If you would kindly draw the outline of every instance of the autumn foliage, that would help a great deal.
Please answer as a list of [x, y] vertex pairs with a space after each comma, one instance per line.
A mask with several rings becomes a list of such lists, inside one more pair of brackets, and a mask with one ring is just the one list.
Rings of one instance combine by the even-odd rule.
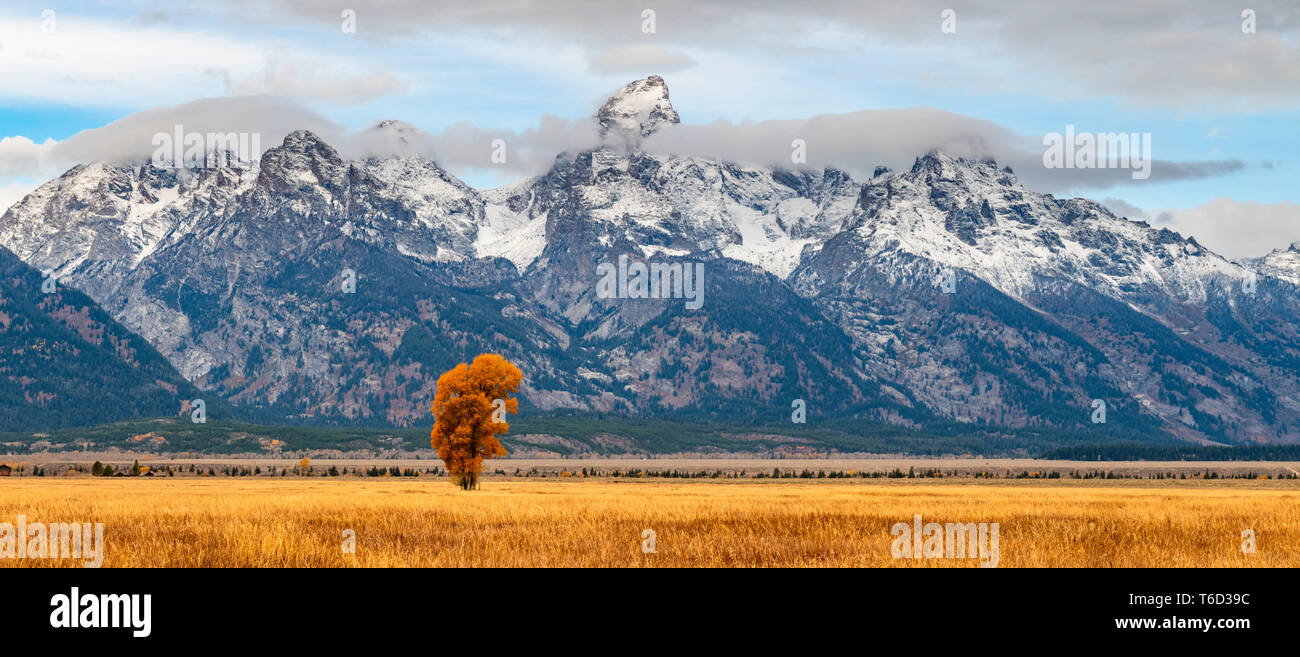
[[498, 354], [480, 354], [468, 365], [462, 363], [440, 376], [432, 409], [436, 421], [431, 434], [431, 444], [445, 464], [455, 483], [467, 490], [477, 488], [483, 460], [507, 454], [496, 437], [510, 430], [504, 413], [517, 413], [518, 403], [515, 397], [522, 379], [520, 370]]

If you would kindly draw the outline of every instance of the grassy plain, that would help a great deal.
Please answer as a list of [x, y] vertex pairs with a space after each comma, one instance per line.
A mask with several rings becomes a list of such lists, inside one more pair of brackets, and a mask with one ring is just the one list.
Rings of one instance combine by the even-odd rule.
[[[462, 492], [442, 477], [412, 478], [13, 478], [0, 481], [0, 522], [13, 523], [20, 513], [30, 522], [102, 522], [105, 526], [105, 567], [378, 567], [551, 566], [646, 567], [703, 566], [974, 567], [977, 559], [895, 559], [891, 554], [891, 527], [921, 513], [925, 522], [1000, 523], [1000, 567], [1173, 567], [1300, 566], [1300, 482], [1293, 480], [1083, 481], [1061, 480], [733, 480], [487, 479], [478, 491]], [[0, 559], [0, 566], [80, 566], [80, 561]], [[1254, 529], [1258, 551], [1246, 555], [1241, 549], [1243, 529]], [[655, 530], [655, 554], [642, 553], [643, 530]], [[355, 531], [355, 553], [343, 553], [344, 530]]]

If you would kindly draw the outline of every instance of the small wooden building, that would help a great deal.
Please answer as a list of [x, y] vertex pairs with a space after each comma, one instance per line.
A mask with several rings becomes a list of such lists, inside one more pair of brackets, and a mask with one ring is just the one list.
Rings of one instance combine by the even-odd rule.
[[6, 477], [11, 476], [12, 472], [12, 468], [7, 464], [0, 464], [0, 477]]

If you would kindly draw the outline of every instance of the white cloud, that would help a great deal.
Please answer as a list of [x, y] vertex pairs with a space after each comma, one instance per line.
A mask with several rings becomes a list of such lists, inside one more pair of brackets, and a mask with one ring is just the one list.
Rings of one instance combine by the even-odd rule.
[[589, 69], [594, 73], [602, 74], [619, 73], [629, 73], [642, 78], [646, 75], [676, 72], [695, 66], [697, 62], [685, 53], [670, 50], [656, 44], [634, 44], [614, 47], [592, 52], [588, 57]]
[[1126, 218], [1143, 219], [1148, 218], [1144, 210], [1121, 199], [1110, 197], [1101, 200], [1101, 204], [1106, 207], [1117, 216]]
[[1204, 246], [1228, 258], [1258, 257], [1300, 240], [1300, 204], [1292, 202], [1264, 203], [1250, 201], [1244, 202], [1226, 198], [1216, 198], [1204, 204], [1186, 209], [1170, 209], [1147, 212], [1153, 225], [1167, 227], [1186, 236], [1193, 236]]
[[[455, 174], [490, 171], [495, 178], [512, 180], [546, 171], [560, 152], [575, 152], [598, 144], [595, 120], [543, 116], [535, 127], [518, 131], [490, 129], [462, 121], [432, 135], [407, 126], [399, 133], [366, 130], [351, 132], [293, 101], [269, 96], [239, 96], [203, 100], [136, 113], [102, 127], [84, 131], [64, 141], [35, 143], [24, 137], [0, 138], [0, 178], [0, 202], [7, 206], [41, 181], [54, 177], [76, 163], [95, 161], [140, 161], [152, 155], [156, 133], [172, 133], [179, 124], [187, 132], [258, 132], [263, 150], [277, 145], [292, 130], [310, 129], [349, 158], [388, 154], [398, 149], [427, 155]], [[802, 120], [667, 126], [644, 142], [646, 151], [700, 156], [746, 163], [794, 167], [790, 162], [791, 140], [805, 139], [809, 167], [837, 166], [864, 180], [878, 164], [901, 169], [933, 147], [955, 155], [993, 159], [1012, 166], [1029, 187], [1045, 191], [1091, 185], [1104, 187], [1133, 183], [1126, 171], [1100, 176], [1095, 172], [1043, 169], [1034, 139], [1022, 137], [997, 124], [934, 109], [916, 108], [904, 110], [878, 110], [819, 116]], [[1229, 257], [1257, 256], [1300, 239], [1300, 205], [1293, 203], [1264, 204], [1220, 198], [1193, 208], [1146, 212], [1116, 197], [1103, 202], [1118, 214], [1170, 227]], [[1166, 169], [1176, 178], [1197, 178], [1232, 170], [1232, 163], [1156, 163], [1152, 177]], [[496, 139], [505, 140], [507, 161], [500, 166], [490, 162]]]
[[[1057, 192], [1210, 177], [1234, 172], [1246, 166], [1238, 161], [1185, 162], [1153, 161], [1151, 179], [1135, 181], [1128, 169], [1045, 169], [1042, 163], [1042, 148], [1037, 137], [1023, 137], [996, 123], [930, 108], [915, 108], [899, 110], [874, 110], [822, 115], [807, 119], [734, 123], [719, 121], [705, 125], [682, 124], [665, 126], [641, 145], [646, 152], [701, 157], [769, 167], [838, 167], [864, 180], [881, 164], [894, 169], [910, 167], [916, 158], [935, 148], [956, 156], [994, 159], [1000, 164], [1012, 167], [1027, 186], [1040, 191]], [[449, 170], [461, 176], [465, 170], [493, 170], [496, 178], [538, 175], [551, 167], [557, 154], [578, 152], [599, 145], [595, 122], [588, 118], [573, 120], [544, 115], [535, 127], [522, 130], [491, 129], [468, 122], [458, 122], [435, 134], [419, 132], [408, 136], [411, 148], [434, 159]], [[375, 144], [366, 142], [366, 134], [340, 135], [328, 140], [347, 156], [358, 157], [377, 152]], [[807, 165], [791, 163], [791, 142], [797, 138], [806, 141]], [[506, 163], [494, 163], [491, 158], [495, 139], [506, 141]]]
[[[1086, 3], [1023, 3], [1000, 0], [969, 0], [954, 6], [951, 0], [921, 0], [904, 4], [891, 0], [827, 0], [811, 6], [799, 3], [756, 3], [739, 9], [732, 0], [660, 0], [655, 3], [656, 33], [641, 34], [641, 6], [578, 0], [500, 5], [449, 0], [357, 0], [351, 4], [366, 23], [356, 36], [378, 42], [400, 34], [408, 37], [469, 31], [562, 43], [578, 43], [593, 53], [650, 36], [660, 47], [686, 49], [725, 47], [752, 53], [756, 67], [791, 57], [903, 54], [899, 62], [948, 52], [950, 73], [939, 78], [976, 90], [998, 89], [1062, 99], [1108, 96], [1136, 104], [1183, 110], [1190, 105], [1202, 110], [1237, 111], [1300, 106], [1300, 6], [1287, 0], [1259, 0], [1251, 5], [1257, 16], [1257, 32], [1244, 35], [1239, 8], [1226, 8], [1217, 0], [1177, 0], [1137, 3], [1127, 0], [1096, 0]], [[301, 0], [268, 0], [269, 5], [300, 20], [335, 29], [335, 16]], [[956, 34], [941, 33], [941, 10], [956, 10]]]
[[[766, 93], [742, 95], [763, 106], [761, 117], [782, 116], [780, 106], [818, 93], [817, 107], [842, 111], [841, 98], [862, 98], [881, 79], [881, 89], [913, 86], [957, 93], [1001, 93], [1053, 99], [1111, 99], [1184, 111], [1249, 111], [1300, 105], [1300, 4], [1275, 0], [1257, 2], [1258, 33], [1241, 34], [1239, 15], [1213, 0], [1132, 4], [1131, 0], [1099, 0], [1079, 6], [974, 0], [958, 4], [956, 35], [940, 33], [940, 13], [951, 1], [828, 0], [813, 6], [762, 2], [739, 10], [730, 0], [664, 0], [655, 4], [657, 30], [643, 35], [640, 6], [582, 1], [470, 3], [448, 0], [356, 0], [357, 33], [341, 33], [339, 11], [301, 0], [214, 0], [163, 15], [142, 0], [122, 0], [113, 14], [127, 17], [133, 6], [139, 14], [113, 22], [61, 11], [56, 33], [43, 34], [36, 14], [0, 16], [0, 70], [6, 71], [2, 95], [73, 104], [125, 107], [153, 106], [226, 93], [270, 93], [345, 105], [396, 94], [422, 94], [452, 78], [458, 89], [468, 77], [480, 83], [543, 72], [550, 87], [582, 88], [572, 80], [604, 75], [688, 72], [695, 91], [715, 89], [718, 97], [695, 95], [697, 105], [719, 109], [714, 114], [745, 119], [747, 109], [726, 102], [759, 85]], [[858, 73], [852, 90], [837, 90], [833, 77], [848, 70]], [[782, 77], [788, 69], [804, 79]]]
[[[914, 108], [901, 110], [876, 110], [822, 115], [807, 119], [734, 123], [720, 121], [705, 125], [668, 125], [642, 143], [645, 151], [704, 157], [755, 165], [793, 168], [790, 157], [794, 138], [806, 142], [807, 168], [838, 167], [864, 180], [880, 164], [896, 169], [910, 166], [916, 157], [936, 148], [956, 156], [991, 158], [1014, 169], [1025, 184], [1041, 192], [1108, 187], [1160, 181], [1202, 178], [1237, 171], [1245, 166], [1238, 161], [1194, 162], [1153, 162], [1151, 179], [1135, 182], [1127, 169], [1045, 169], [1037, 139], [1020, 136], [997, 124], [936, 109]], [[294, 101], [270, 96], [237, 96], [209, 99], [135, 113], [106, 126], [79, 133], [65, 141], [36, 144], [21, 136], [0, 140], [0, 174], [51, 177], [75, 163], [99, 160], [120, 161], [143, 160], [153, 152], [155, 134], [173, 133], [178, 124], [188, 133], [258, 132], [263, 150], [279, 144], [285, 135], [296, 129], [312, 130], [348, 157], [362, 157], [387, 148], [367, 132], [353, 134]], [[535, 127], [522, 130], [491, 129], [466, 122], [454, 123], [436, 134], [410, 131], [406, 148], [427, 155], [458, 176], [467, 170], [493, 170], [495, 178], [532, 176], [548, 169], [561, 151], [575, 152], [598, 145], [594, 120], [543, 116]], [[506, 141], [506, 163], [498, 164], [492, 161], [494, 139]]]
[[[540, 119], [536, 127], [520, 131], [487, 129], [467, 122], [456, 123], [437, 134], [422, 133], [414, 140], [420, 145], [416, 150], [430, 156], [445, 168], [456, 174], [468, 169], [496, 170], [502, 174], [517, 178], [543, 173], [551, 167], [558, 153], [566, 151], [571, 153], [598, 145], [597, 125], [594, 120], [572, 120], [546, 115]], [[355, 155], [375, 153], [364, 131], [345, 140], [342, 151]], [[499, 164], [491, 161], [496, 139], [504, 140], [506, 161]]]
[[75, 19], [71, 12], [62, 12], [53, 33], [42, 32], [39, 21], [0, 17], [0, 33], [5, 35], [0, 53], [0, 69], [6, 72], [3, 96], [38, 99], [67, 104], [136, 106], [211, 95], [224, 91], [215, 86], [215, 81], [195, 73], [216, 66], [247, 73], [260, 69], [263, 57], [259, 49], [234, 39], [217, 35], [167, 30], [157, 27], [130, 29], [108, 23]]
[[19, 201], [38, 186], [36, 183], [20, 182], [11, 183], [0, 185], [0, 215], [4, 214], [10, 206]]
[[802, 139], [806, 146], [807, 167], [818, 168], [832, 166], [850, 171], [861, 179], [869, 176], [878, 164], [895, 169], [911, 166], [915, 158], [935, 148], [955, 156], [994, 160], [1012, 168], [1026, 185], [1038, 191], [1057, 192], [1210, 177], [1238, 171], [1247, 165], [1238, 161], [1180, 162], [1152, 160], [1150, 179], [1134, 180], [1130, 169], [1045, 168], [1040, 137], [1021, 136], [996, 123], [931, 108], [914, 108], [893, 110], [872, 110], [815, 116], [809, 119], [733, 123], [721, 120], [707, 125], [670, 125], [644, 141], [645, 150], [686, 155], [694, 155], [760, 165], [791, 167], [792, 141]]
[[345, 104], [355, 103], [405, 90], [406, 83], [381, 68], [359, 61], [356, 53], [307, 40], [290, 43], [261, 35], [253, 40], [237, 31], [222, 33], [166, 23], [136, 21], [119, 23], [85, 17], [61, 11], [54, 32], [43, 32], [39, 20], [0, 16], [0, 68], [5, 74], [0, 96], [72, 105], [133, 107], [165, 104], [228, 93], [271, 94]]
[[43, 144], [37, 144], [28, 138], [22, 136], [0, 137], [0, 175], [4, 176], [25, 175], [41, 175], [44, 171], [42, 167], [42, 162], [46, 155], [56, 142], [49, 140]]
[[1300, 204], [1292, 202], [1264, 203], [1219, 197], [1200, 205], [1188, 208], [1146, 211], [1119, 198], [1106, 198], [1101, 202], [1116, 215], [1136, 220], [1145, 220], [1157, 227], [1168, 228], [1187, 237], [1193, 237], [1204, 246], [1219, 254], [1232, 259], [1263, 256], [1275, 249], [1282, 248], [1300, 240]]
[[238, 94], [276, 94], [296, 98], [348, 104], [362, 103], [380, 97], [403, 92], [408, 88], [407, 83], [385, 72], [373, 73], [355, 70], [352, 66], [334, 66], [329, 62], [324, 64], [296, 57], [287, 58], [273, 57], [262, 70], [249, 75], [231, 86], [231, 91]]
[[345, 133], [342, 128], [299, 104], [282, 98], [258, 96], [243, 96], [200, 100], [180, 105], [138, 112], [99, 128], [82, 131], [63, 141], [48, 140], [38, 145], [25, 137], [7, 137], [0, 140], [0, 176], [49, 179], [76, 164], [97, 161], [124, 162], [149, 159], [155, 150], [154, 137], [159, 133], [173, 134], [179, 125], [185, 132], [208, 133], [257, 133], [263, 150], [279, 144], [288, 133], [297, 129], [312, 130], [328, 140], [336, 140]]

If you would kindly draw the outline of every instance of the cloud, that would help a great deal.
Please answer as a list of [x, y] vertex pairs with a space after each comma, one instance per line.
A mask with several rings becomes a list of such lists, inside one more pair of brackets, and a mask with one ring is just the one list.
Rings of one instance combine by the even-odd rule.
[[[22, 136], [0, 139], [0, 174], [51, 177], [79, 161], [140, 161], [152, 155], [156, 133], [173, 134], [178, 124], [188, 133], [257, 133], [263, 149], [278, 145], [285, 135], [296, 129], [312, 130], [349, 158], [383, 155], [395, 147], [428, 156], [459, 176], [466, 170], [491, 170], [496, 178], [530, 176], [546, 171], [560, 152], [575, 152], [599, 145], [595, 122], [588, 118], [573, 120], [544, 115], [533, 128], [506, 131], [459, 121], [432, 135], [407, 126], [396, 143], [391, 130], [350, 132], [293, 100], [270, 96], [236, 96], [209, 99], [135, 113], [101, 128], [83, 131], [62, 142], [34, 143]], [[1053, 192], [1204, 178], [1228, 174], [1246, 168], [1240, 161], [1184, 162], [1154, 161], [1148, 180], [1133, 180], [1129, 169], [1044, 169], [1040, 138], [1019, 135], [996, 123], [930, 108], [831, 113], [807, 119], [733, 123], [724, 120], [705, 125], [680, 124], [666, 126], [643, 142], [642, 148], [648, 152], [700, 157], [754, 165], [794, 168], [791, 158], [793, 140], [804, 140], [807, 161], [797, 166], [820, 169], [829, 166], [847, 170], [859, 179], [868, 178], [879, 164], [895, 169], [910, 167], [916, 157], [936, 148], [955, 156], [994, 160], [1013, 168], [1024, 183], [1035, 190]], [[493, 162], [497, 139], [504, 141], [505, 162]]]
[[320, 63], [297, 58], [286, 59], [272, 58], [262, 70], [245, 77], [237, 83], [230, 85], [231, 91], [237, 94], [276, 94], [300, 99], [317, 100], [342, 104], [357, 104], [385, 96], [405, 92], [408, 87], [407, 83], [385, 72], [367, 73], [352, 72], [345, 68], [324, 66]]
[[42, 165], [42, 160], [56, 142], [50, 140], [43, 144], [37, 144], [26, 137], [20, 136], [0, 137], [0, 175], [6, 176], [25, 175], [39, 175], [43, 172]]
[[223, 93], [271, 94], [347, 105], [404, 92], [408, 83], [354, 52], [328, 46], [328, 41], [272, 36], [261, 32], [251, 39], [244, 23], [223, 31], [180, 24], [170, 15], [147, 12], [125, 21], [113, 21], [59, 10], [56, 30], [42, 32], [39, 21], [0, 15], [0, 70], [4, 71], [5, 83], [0, 96], [82, 106], [137, 107], [212, 96]]
[[[597, 125], [594, 120], [570, 120], [547, 115], [541, 118], [537, 127], [519, 131], [506, 131], [485, 129], [466, 122], [454, 124], [442, 132], [431, 137], [431, 149], [440, 163], [449, 169], [498, 167], [521, 176], [534, 175], [545, 172], [554, 162], [557, 155], [566, 151], [571, 153], [598, 145]], [[501, 164], [493, 163], [491, 157], [494, 139], [502, 139], [506, 147], [506, 162]]]
[[916, 157], [936, 148], [955, 156], [994, 160], [1013, 169], [1024, 184], [1038, 191], [1057, 192], [1214, 177], [1247, 169], [1246, 163], [1236, 160], [1186, 162], [1152, 159], [1149, 179], [1135, 180], [1131, 169], [1107, 168], [1081, 169], [1044, 167], [1042, 138], [1019, 135], [996, 123], [931, 108], [914, 108], [891, 110], [872, 110], [816, 116], [811, 119], [732, 123], [723, 120], [706, 125], [669, 125], [645, 141], [642, 147], [649, 151], [706, 157], [757, 165], [792, 167], [791, 155], [795, 139], [804, 141], [808, 168], [831, 166], [847, 170], [859, 178], [869, 177], [878, 164], [897, 169], [911, 166]]
[[[554, 162], [559, 153], [591, 148], [600, 144], [595, 120], [570, 120], [544, 114], [536, 127], [518, 131], [483, 128], [467, 122], [458, 122], [435, 134], [422, 131], [400, 122], [386, 130], [368, 129], [341, 136], [331, 143], [346, 157], [357, 159], [402, 154], [418, 154], [437, 161], [440, 166], [460, 175], [467, 170], [493, 170], [509, 178], [516, 179], [545, 172]], [[494, 152], [504, 156], [504, 162], [493, 160]]]
[[617, 74], [628, 73], [640, 76], [656, 73], [669, 73], [684, 70], [696, 65], [697, 61], [683, 53], [669, 50], [661, 46], [652, 44], [638, 44], [634, 45], [619, 46], [593, 52], [589, 56], [588, 60], [590, 72], [601, 74]]
[[38, 21], [0, 16], [0, 34], [4, 35], [0, 58], [0, 70], [4, 71], [3, 97], [34, 98], [61, 104], [130, 107], [146, 99], [148, 104], [172, 102], [181, 99], [207, 96], [220, 92], [209, 79], [194, 75], [195, 71], [218, 66], [237, 71], [253, 71], [261, 67], [264, 58], [259, 47], [243, 43], [234, 35], [189, 32], [171, 29], [161, 25], [131, 27], [73, 16], [72, 11], [59, 11], [55, 31], [43, 32]]
[[[1131, 169], [1048, 169], [1043, 166], [1041, 138], [1021, 136], [998, 124], [933, 108], [890, 109], [821, 115], [808, 119], [732, 123], [724, 120], [704, 125], [683, 124], [667, 125], [643, 141], [641, 148], [646, 152], [721, 160], [756, 166], [819, 169], [832, 166], [848, 171], [859, 180], [869, 178], [880, 164], [895, 169], [910, 167], [917, 157], [935, 149], [960, 157], [991, 159], [1013, 168], [1023, 183], [1036, 190], [1052, 193], [1214, 177], [1246, 169], [1245, 163], [1234, 160], [1199, 162], [1152, 160], [1150, 179], [1134, 181]], [[535, 176], [550, 168], [559, 152], [573, 153], [600, 145], [594, 120], [573, 120], [544, 115], [536, 127], [517, 131], [485, 128], [469, 122], [458, 122], [433, 135], [416, 130], [405, 135], [406, 143], [397, 149], [416, 152], [433, 158], [450, 171], [463, 176], [466, 170], [491, 170], [497, 178]], [[387, 154], [393, 147], [381, 133], [362, 132], [334, 144], [344, 153], [356, 157]], [[797, 165], [791, 161], [792, 142], [803, 139], [807, 161]], [[491, 161], [496, 139], [505, 142], [506, 163]]]
[[0, 185], [0, 215], [3, 215], [9, 207], [20, 200], [36, 188], [38, 184], [23, 182], [16, 182], [14, 183]]
[[1244, 202], [1221, 197], [1191, 208], [1150, 211], [1146, 216], [1154, 217], [1153, 223], [1176, 231], [1186, 236], [1194, 236], [1202, 245], [1228, 258], [1258, 257], [1300, 240], [1300, 204], [1292, 202], [1264, 203], [1249, 201]]
[[[24, 137], [7, 137], [0, 140], [0, 175], [43, 178], [51, 178], [76, 164], [95, 161], [136, 162], [150, 158], [155, 149], [154, 138], [158, 133], [174, 134], [178, 125], [187, 133], [248, 133], [257, 135], [263, 150], [279, 144], [288, 133], [297, 129], [309, 129], [328, 140], [338, 138], [346, 133], [341, 127], [299, 104], [283, 98], [264, 96], [244, 96], [200, 100], [175, 106], [137, 112], [102, 127], [82, 131], [63, 141], [49, 140], [39, 145]], [[239, 153], [245, 157], [261, 155]]]
[[1140, 208], [1117, 198], [1107, 197], [1100, 203], [1116, 215], [1120, 217], [1141, 219], [1147, 217], [1146, 213]]
[[[1158, 107], [1176, 112], [1250, 112], [1300, 107], [1300, 4], [1279, 0], [1254, 1], [1256, 32], [1244, 35], [1239, 9], [1226, 9], [1216, 0], [1145, 2], [1099, 0], [1081, 5], [970, 0], [955, 4], [948, 0], [824, 0], [812, 8], [794, 3], [760, 2], [737, 8], [732, 0], [664, 0], [654, 3], [656, 30], [643, 34], [642, 5], [583, 1], [466, 3], [455, 0], [358, 0], [345, 4], [357, 12], [356, 34], [342, 33], [339, 9], [301, 0], [214, 0], [161, 14], [145, 0], [121, 0], [110, 17], [61, 10], [57, 32], [45, 35], [33, 17], [0, 10], [0, 69], [5, 71], [4, 95], [80, 105], [127, 107], [174, 102], [226, 92], [270, 93], [347, 105], [387, 96], [481, 84], [544, 71], [546, 86], [563, 87], [586, 75], [688, 71], [694, 86], [726, 116], [744, 118], [746, 109], [726, 105], [726, 99], [756, 84], [762, 87], [763, 116], [780, 116], [781, 95], [827, 94], [829, 109], [839, 97], [872, 94], [871, 81], [879, 81], [883, 95], [928, 91], [1065, 101], [1084, 100]], [[836, 72], [859, 71], [868, 85], [840, 93], [832, 81]], [[956, 33], [940, 32], [942, 10], [956, 11]]]
[[[134, 113], [102, 127], [82, 131], [63, 141], [48, 140], [38, 144], [23, 136], [0, 138], [0, 176], [47, 179], [57, 176], [75, 164], [99, 161], [122, 163], [149, 160], [157, 147], [153, 139], [160, 133], [173, 135], [179, 125], [185, 133], [248, 133], [256, 136], [262, 151], [279, 145], [287, 134], [297, 129], [311, 130], [346, 157], [354, 159], [403, 153], [425, 155], [449, 170], [490, 168], [515, 178], [545, 172], [560, 152], [594, 147], [599, 143], [594, 120], [568, 120], [544, 114], [535, 127], [522, 130], [505, 130], [480, 127], [468, 122], [456, 123], [433, 135], [399, 122], [397, 130], [363, 130], [351, 132], [294, 100], [275, 96], [236, 96], [206, 99]], [[505, 141], [505, 163], [494, 163], [492, 157], [497, 139]], [[260, 153], [238, 153], [242, 157], [260, 157]]]
[[[656, 32], [642, 34], [642, 6], [577, 0], [500, 5], [442, 0], [357, 0], [358, 38], [374, 40], [471, 31], [576, 44], [594, 52], [620, 47], [630, 39], [651, 39], [662, 48], [726, 48], [754, 53], [755, 59], [910, 52], [918, 73], [933, 72], [943, 84], [959, 84], [974, 90], [1000, 89], [1038, 95], [1048, 88], [1054, 98], [1112, 97], [1136, 104], [1184, 111], [1192, 103], [1201, 110], [1236, 111], [1300, 106], [1300, 5], [1284, 0], [1261, 0], [1250, 4], [1255, 14], [1255, 32], [1243, 33], [1242, 9], [1223, 6], [1218, 0], [1177, 0], [1137, 3], [1127, 0], [1097, 0], [1083, 4], [1006, 2], [1002, 0], [970, 0], [954, 6], [951, 0], [921, 0], [907, 4], [888, 0], [826, 0], [813, 8], [797, 3], [757, 2], [738, 9], [732, 0], [660, 0], [654, 4]], [[337, 30], [337, 16], [302, 0], [271, 0], [270, 5], [293, 17]], [[940, 32], [942, 10], [956, 11], [956, 33]], [[936, 53], [946, 54], [945, 70], [934, 72]]]
[[[0, 204], [9, 205], [39, 182], [56, 176], [74, 164], [93, 161], [141, 161], [153, 154], [156, 133], [173, 133], [179, 124], [188, 133], [257, 133], [263, 150], [278, 145], [291, 130], [310, 129], [351, 160], [400, 152], [424, 154], [458, 176], [485, 171], [506, 182], [547, 171], [559, 153], [589, 149], [599, 144], [595, 120], [541, 116], [536, 126], [522, 130], [498, 130], [461, 121], [433, 134], [402, 124], [351, 132], [291, 99], [267, 96], [237, 96], [208, 99], [135, 113], [99, 128], [81, 132], [64, 141], [39, 143], [17, 136], [0, 139], [0, 175], [13, 180], [0, 183]], [[1090, 186], [1113, 187], [1170, 179], [1202, 178], [1234, 172], [1244, 165], [1234, 162], [1154, 162], [1149, 181], [1133, 181], [1126, 170], [1044, 169], [1039, 138], [1019, 135], [996, 123], [929, 108], [836, 113], [798, 120], [670, 125], [643, 141], [645, 151], [725, 160], [746, 164], [794, 167], [790, 160], [793, 139], [805, 140], [808, 167], [836, 166], [862, 180], [870, 176], [877, 165], [908, 168], [916, 157], [936, 147], [956, 156], [993, 159], [1011, 166], [1028, 186], [1041, 192]], [[1229, 257], [1257, 256], [1300, 239], [1300, 205], [1289, 203], [1266, 204], [1219, 198], [1198, 207], [1147, 212], [1118, 198], [1108, 196], [1103, 203], [1118, 214], [1170, 227]], [[493, 163], [492, 156], [504, 142], [505, 163]]]

